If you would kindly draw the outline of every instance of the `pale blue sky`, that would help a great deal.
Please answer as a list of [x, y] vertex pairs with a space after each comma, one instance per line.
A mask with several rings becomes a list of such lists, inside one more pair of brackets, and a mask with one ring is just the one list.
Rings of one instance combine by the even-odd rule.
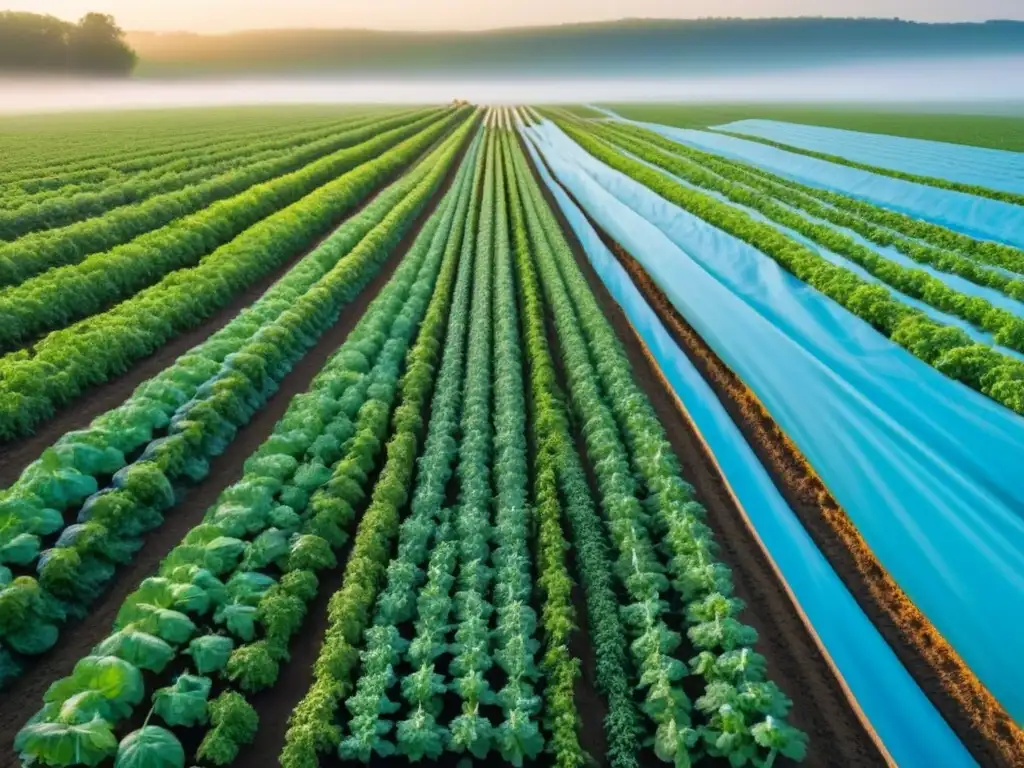
[[811, 15], [896, 17], [933, 21], [1009, 18], [1024, 19], [1024, 0], [2, 0], [0, 7], [52, 14], [74, 20], [90, 10], [115, 14], [122, 26], [134, 30], [185, 30], [209, 32], [272, 27], [366, 27], [388, 29], [471, 29], [612, 19], [624, 17], [779, 16]]

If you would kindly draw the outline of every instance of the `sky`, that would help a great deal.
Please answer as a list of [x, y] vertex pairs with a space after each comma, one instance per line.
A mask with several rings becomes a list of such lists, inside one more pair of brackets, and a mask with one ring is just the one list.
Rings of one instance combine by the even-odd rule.
[[1024, 0], [517, 0], [508, 3], [501, 0], [0, 0], [1, 8], [52, 14], [65, 19], [77, 19], [90, 10], [114, 14], [121, 26], [130, 30], [221, 32], [243, 29], [286, 27], [331, 27], [434, 30], [441, 29], [474, 29], [616, 19], [625, 17], [692, 18], [707, 16], [852, 16], [895, 17], [928, 21], [981, 20], [996, 18], [1024, 20]]

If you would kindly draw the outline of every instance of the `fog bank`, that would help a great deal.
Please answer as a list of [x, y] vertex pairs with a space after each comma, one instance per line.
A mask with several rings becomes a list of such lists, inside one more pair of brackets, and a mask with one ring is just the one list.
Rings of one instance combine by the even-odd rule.
[[0, 113], [21, 113], [163, 107], [306, 103], [439, 103], [459, 98], [478, 103], [560, 103], [646, 101], [869, 101], [907, 104], [913, 102], [994, 102], [1024, 99], [1024, 55], [965, 59], [884, 61], [771, 72], [651, 78], [520, 78], [461, 78], [430, 80], [397, 79], [345, 80], [313, 77], [263, 80], [87, 81], [0, 80]]

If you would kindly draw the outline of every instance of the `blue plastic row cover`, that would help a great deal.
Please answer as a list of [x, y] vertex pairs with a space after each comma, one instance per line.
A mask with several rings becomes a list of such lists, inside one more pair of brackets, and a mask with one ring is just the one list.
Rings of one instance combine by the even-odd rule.
[[1024, 153], [951, 143], [762, 119], [747, 119], [713, 127], [720, 130], [762, 138], [806, 150], [838, 156], [856, 162], [905, 173], [931, 177], [1008, 192], [1024, 193]]
[[974, 766], [974, 761], [865, 615], [780, 494], [749, 445], [706, 382], [673, 340], [633, 283], [579, 209], [549, 174], [532, 146], [528, 146], [538, 168], [594, 268], [639, 335], [718, 463], [732, 490], [831, 659], [890, 756], [903, 768]]
[[1016, 720], [1024, 720], [1024, 670], [1016, 661], [1016, 646], [1005, 638], [1024, 634], [1024, 485], [1019, 480], [1024, 458], [1024, 420], [986, 397], [946, 377], [879, 334], [872, 327], [782, 269], [769, 257], [666, 201], [647, 188], [597, 161], [550, 123], [528, 129], [559, 178], [607, 232], [637, 258], [679, 312], [756, 395], [821, 476], [885, 568]]
[[[731, 201], [726, 195], [699, 187], [639, 157], [622, 152], [683, 186], [713, 197], [792, 238], [829, 261], [853, 272], [865, 281], [882, 286], [901, 301], [921, 311], [937, 322], [959, 328], [977, 342], [990, 345], [1005, 355], [1024, 360], [1024, 353], [997, 344], [992, 333], [981, 329], [966, 320], [938, 309], [921, 300], [906, 295], [872, 274], [868, 270], [844, 256], [828, 249], [806, 236], [777, 222], [755, 209]], [[992, 305], [1024, 317], [1024, 304], [992, 288], [977, 285], [963, 278], [914, 261], [893, 247], [881, 247], [854, 232], [809, 215], [780, 201], [775, 202], [819, 225], [833, 229], [887, 259], [907, 268], [923, 271], [941, 281], [954, 290], [989, 301]]]
[[641, 126], [686, 146], [757, 166], [772, 173], [812, 186], [844, 194], [976, 237], [1024, 248], [1024, 207], [991, 199], [906, 181], [837, 164], [779, 149], [763, 144], [709, 131], [685, 129], [618, 118], [623, 122]]

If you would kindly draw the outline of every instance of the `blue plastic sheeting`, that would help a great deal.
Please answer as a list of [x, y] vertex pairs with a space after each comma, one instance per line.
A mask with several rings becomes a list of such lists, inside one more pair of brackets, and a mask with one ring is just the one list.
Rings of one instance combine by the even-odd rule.
[[1024, 193], [1024, 153], [881, 134], [867, 133], [849, 130], [760, 119], [748, 119], [713, 127], [714, 129], [758, 137], [811, 151], [839, 156], [851, 161], [896, 171], [1016, 193]]
[[[779, 199], [774, 199], [775, 203], [790, 210], [815, 224], [828, 227], [854, 240], [859, 244], [907, 268], [921, 270], [938, 279], [954, 290], [989, 301], [994, 306], [1024, 317], [1024, 304], [994, 288], [977, 284], [965, 278], [942, 271], [927, 264], [918, 262], [891, 246], [880, 246], [854, 231], [809, 214], [799, 208]], [[806, 238], [773, 221], [756, 210], [729, 200], [726, 195], [697, 186], [648, 161], [623, 151], [627, 155], [683, 185], [713, 196], [718, 199], [742, 210], [803, 241], [811, 242]], [[1019, 279], [1020, 275], [1007, 270], [976, 263], [981, 270]], [[912, 240], [901, 233], [880, 226], [895, 236]], [[732, 182], [750, 191], [760, 191], [739, 182]], [[964, 322], [947, 315], [952, 322]]]
[[1013, 638], [1024, 634], [1024, 483], [1019, 482], [1024, 461], [1024, 419], [978, 393], [938, 373], [838, 305], [783, 270], [766, 255], [667, 202], [643, 186], [595, 160], [550, 123], [526, 130], [540, 145], [558, 177], [608, 233], [637, 258], [683, 316], [756, 395], [821, 476], [885, 568], [1018, 723], [1024, 721], [1024, 677]]
[[603, 283], [630, 320], [704, 439], [759, 536], [857, 702], [893, 760], [903, 768], [976, 765], [965, 748], [931, 704], [843, 584], [783, 498], [709, 386], [677, 346], [631, 280], [580, 211], [539, 161], [542, 178], [553, 194]]
[[[1024, 361], [1024, 353], [995, 343], [993, 334], [978, 328], [968, 321], [935, 308], [925, 302], [909, 296], [894, 288], [851, 260], [822, 246], [798, 232], [774, 221], [757, 210], [732, 202], [726, 195], [699, 187], [655, 165], [624, 151], [625, 155], [649, 167], [683, 186], [713, 197], [737, 209], [785, 234], [832, 263], [849, 270], [865, 281], [882, 286], [902, 302], [919, 310], [938, 323], [953, 326], [963, 331], [976, 342], [986, 344], [1011, 357]], [[836, 227], [829, 222], [810, 216], [777, 200], [782, 205], [809, 220], [841, 232], [865, 247], [905, 267], [921, 269], [946, 283], [950, 288], [988, 300], [994, 305], [1024, 317], [1024, 305], [993, 289], [976, 285], [967, 280], [918, 263], [893, 248], [880, 247], [851, 231]]]
[[707, 131], [683, 129], [652, 123], [620, 120], [649, 129], [679, 143], [707, 152], [754, 165], [781, 176], [793, 179], [808, 185], [844, 194], [976, 237], [1024, 248], [1024, 207], [989, 199], [914, 183], [841, 165], [786, 151], [755, 142]]

